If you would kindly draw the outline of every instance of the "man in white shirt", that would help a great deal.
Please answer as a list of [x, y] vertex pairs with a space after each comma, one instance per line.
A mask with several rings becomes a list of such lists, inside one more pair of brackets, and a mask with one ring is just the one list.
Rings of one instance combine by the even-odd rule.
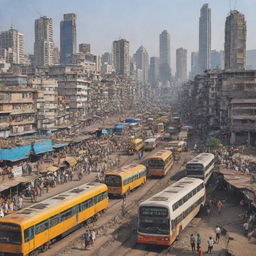
[[216, 236], [216, 243], [218, 243], [220, 239], [221, 232], [221, 228], [218, 226], [217, 225], [215, 230]]
[[210, 253], [211, 254], [213, 249], [214, 241], [212, 237], [209, 237], [208, 242], [208, 249], [207, 253]]

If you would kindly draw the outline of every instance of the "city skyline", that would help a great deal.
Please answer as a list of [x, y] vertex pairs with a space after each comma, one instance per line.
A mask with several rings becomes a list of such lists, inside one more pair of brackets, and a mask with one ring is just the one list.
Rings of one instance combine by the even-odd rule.
[[[18, 1], [0, 0], [2, 8], [0, 11], [0, 31], [7, 30], [12, 26], [24, 34], [25, 48], [25, 53], [32, 53], [34, 37], [33, 32], [33, 26], [34, 20], [45, 15], [53, 19], [54, 35], [54, 43], [59, 46], [59, 23], [62, 19], [64, 13], [68, 13], [73, 12], [77, 14], [77, 43], [90, 43], [92, 47], [92, 52], [96, 54], [101, 54], [111, 49], [112, 42], [121, 38], [127, 39], [130, 43], [130, 52], [134, 53], [139, 46], [143, 45], [148, 52], [150, 56], [159, 56], [158, 51], [159, 47], [158, 38], [159, 33], [165, 29], [170, 33], [172, 39], [171, 48], [171, 68], [175, 72], [175, 53], [176, 49], [182, 47], [188, 49], [188, 57], [192, 51], [198, 51], [198, 29], [199, 11], [204, 3], [208, 3], [212, 11], [212, 49], [220, 50], [224, 48], [224, 32], [225, 20], [228, 15], [230, 8], [229, 1], [213, 0], [206, 1], [200, 0], [182, 0], [170, 2], [166, 0], [159, 0], [157, 3], [151, 0], [134, 0], [127, 3], [114, 0], [97, 0], [93, 2], [76, 0], [71, 3], [65, 0], [61, 1], [55, 1], [51, 2], [47, 0], [34, 2], [30, 0]], [[256, 6], [251, 0], [245, 0], [242, 2], [238, 2], [236, 6], [231, 5], [232, 10], [234, 7], [244, 14], [248, 25], [247, 49], [252, 49], [256, 48], [256, 39], [252, 37], [256, 31], [253, 26], [256, 22], [256, 18], [254, 14]], [[147, 18], [156, 16], [153, 20]], [[47, 5], [51, 3], [51, 8]]]

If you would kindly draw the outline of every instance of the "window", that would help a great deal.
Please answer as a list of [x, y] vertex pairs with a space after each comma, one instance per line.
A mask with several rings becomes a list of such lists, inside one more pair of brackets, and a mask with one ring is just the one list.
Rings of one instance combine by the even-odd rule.
[[57, 215], [49, 219], [49, 223], [50, 227], [52, 227], [60, 223], [60, 219], [59, 215]]
[[70, 218], [71, 216], [72, 218], [72, 210], [70, 209], [68, 210], [67, 210], [60, 214], [60, 218], [61, 222], [62, 222]]
[[43, 232], [49, 228], [49, 224], [47, 219], [46, 221], [44, 221], [40, 223], [35, 226], [35, 234], [39, 234]]
[[27, 242], [33, 239], [34, 237], [34, 227], [31, 227], [27, 229], [24, 231], [24, 238], [25, 242]]

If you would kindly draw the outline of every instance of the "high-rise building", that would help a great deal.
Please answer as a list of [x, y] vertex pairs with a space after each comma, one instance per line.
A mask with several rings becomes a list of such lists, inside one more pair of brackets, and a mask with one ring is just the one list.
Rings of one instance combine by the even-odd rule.
[[212, 50], [211, 53], [211, 69], [219, 69], [219, 70], [224, 68], [223, 62], [224, 64], [224, 56], [223, 51]]
[[152, 86], [155, 87], [159, 79], [159, 58], [157, 57], [151, 57], [150, 60], [149, 78], [149, 81]]
[[76, 18], [76, 14], [72, 13], [68, 13], [70, 14], [64, 14], [63, 20], [61, 21], [60, 26], [60, 62], [63, 64], [67, 64], [71, 63], [72, 57], [72, 55], [76, 53], [77, 51], [77, 47]]
[[191, 66], [190, 79], [193, 80], [195, 76], [199, 73], [199, 58], [198, 54], [199, 56], [198, 52], [191, 52]]
[[168, 30], [164, 30], [160, 35], [159, 38], [159, 42], [160, 60], [159, 58], [160, 64], [160, 80], [163, 82], [170, 81], [171, 79], [170, 52], [170, 34], [166, 31]]
[[58, 46], [55, 45], [53, 49], [53, 64], [59, 64], [60, 63], [59, 60], [60, 62], [59, 50]]
[[36, 20], [35, 21], [35, 40], [34, 47], [35, 65], [39, 66], [43, 66], [52, 65], [54, 60], [54, 53], [53, 32], [53, 26], [52, 19], [44, 16]]
[[88, 54], [86, 53], [91, 53], [91, 45], [90, 44], [82, 43], [80, 44], [79, 45], [79, 52], [81, 53]]
[[176, 80], [181, 83], [187, 80], [187, 50], [183, 48], [180, 48], [176, 50]]
[[129, 41], [128, 41], [124, 39], [119, 39], [121, 40], [114, 41], [113, 44], [113, 63], [116, 73], [122, 75], [129, 75], [130, 70], [129, 51]]
[[226, 18], [225, 29], [225, 69], [237, 70], [241, 70], [245, 69], [246, 55], [246, 36], [247, 32], [246, 27], [246, 23], [244, 15], [236, 10], [234, 10], [230, 12], [230, 15]]
[[204, 4], [200, 10], [201, 14], [199, 20], [199, 73], [201, 73], [201, 74], [206, 70], [210, 68], [210, 64], [211, 44], [211, 10], [208, 6], [208, 4]]
[[17, 30], [12, 28], [7, 31], [4, 31], [0, 33], [0, 49], [5, 49], [8, 54], [5, 56], [7, 57], [6, 61], [11, 63], [20, 64], [24, 63], [24, 35]]
[[112, 65], [112, 56], [110, 52], [105, 52], [102, 56], [101, 58], [102, 64], [107, 63], [108, 65]]
[[146, 50], [142, 45], [141, 47], [139, 47], [135, 54], [135, 56], [136, 68], [142, 70], [142, 81], [143, 83], [147, 83], [148, 81], [149, 62], [149, 58], [148, 54]]
[[255, 70], [256, 68], [256, 49], [251, 49], [253, 50], [247, 50], [246, 53], [246, 67], [249, 71], [249, 69], [251, 70]]

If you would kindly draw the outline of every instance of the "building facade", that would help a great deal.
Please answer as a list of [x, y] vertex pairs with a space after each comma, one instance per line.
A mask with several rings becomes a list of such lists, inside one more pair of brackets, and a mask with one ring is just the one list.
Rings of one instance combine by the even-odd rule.
[[76, 21], [76, 14], [72, 13], [68, 13], [70, 14], [64, 14], [63, 20], [61, 21], [60, 26], [60, 60], [61, 64], [70, 64], [71, 62], [72, 55], [76, 53], [77, 51], [77, 42]]
[[199, 73], [202, 74], [206, 69], [207, 71], [210, 67], [210, 63], [211, 45], [211, 10], [208, 5], [209, 4], [204, 4], [201, 9], [200, 11], [199, 26]]
[[129, 75], [130, 71], [129, 49], [129, 41], [128, 41], [124, 39], [119, 39], [121, 40], [114, 41], [113, 44], [113, 65], [116, 73], [120, 75]]
[[35, 102], [36, 98], [36, 92], [34, 89], [26, 87], [6, 87], [8, 86], [0, 86], [0, 137], [16, 136], [35, 133], [37, 129], [36, 114], [37, 114]]
[[149, 81], [152, 87], [156, 87], [159, 80], [159, 57], [151, 57], [150, 60], [149, 77]]
[[12, 28], [10, 30], [1, 32], [0, 35], [0, 50], [2, 50], [3, 54], [0, 54], [7, 62], [15, 64], [23, 64], [24, 62], [24, 35], [17, 30]]
[[53, 65], [54, 63], [54, 53], [53, 32], [53, 23], [52, 19], [44, 16], [36, 20], [35, 21], [35, 34], [34, 51], [35, 65], [38, 66], [46, 66]]
[[136, 68], [142, 70], [142, 83], [144, 83], [144, 84], [148, 82], [148, 78], [149, 64], [149, 58], [148, 54], [146, 50], [142, 45], [136, 52], [134, 58], [135, 56]]
[[182, 83], [187, 80], [187, 50], [183, 48], [180, 48], [176, 50], [176, 79], [178, 83]]
[[88, 54], [86, 53], [91, 53], [91, 45], [90, 44], [82, 43], [80, 44], [79, 45], [79, 52], [81, 53]]
[[225, 29], [225, 69], [232, 70], [244, 70], [246, 65], [246, 36], [247, 32], [246, 27], [246, 23], [245, 18], [243, 14], [235, 10], [236, 11], [231, 11], [229, 16], [226, 18]]
[[170, 41], [170, 34], [166, 31], [168, 30], [165, 30], [160, 34], [159, 39], [159, 52], [160, 60], [159, 58], [160, 64], [160, 80], [163, 82], [170, 81], [171, 77], [171, 64]]

